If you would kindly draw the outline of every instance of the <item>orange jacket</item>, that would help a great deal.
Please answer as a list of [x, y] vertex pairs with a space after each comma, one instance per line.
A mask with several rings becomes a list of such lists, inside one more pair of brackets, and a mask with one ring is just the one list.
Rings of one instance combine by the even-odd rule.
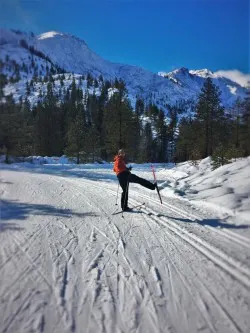
[[117, 175], [122, 172], [127, 170], [127, 168], [123, 158], [121, 156], [117, 155], [116, 155], [114, 159], [114, 165], [113, 170], [116, 174]]

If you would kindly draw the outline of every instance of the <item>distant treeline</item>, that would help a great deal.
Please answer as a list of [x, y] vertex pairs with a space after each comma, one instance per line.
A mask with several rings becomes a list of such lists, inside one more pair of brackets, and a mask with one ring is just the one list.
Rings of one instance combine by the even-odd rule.
[[32, 108], [28, 98], [32, 84], [27, 82], [26, 95], [18, 104], [14, 103], [12, 96], [7, 97], [5, 101], [1, 103], [0, 122], [0, 144], [2, 151], [7, 156], [6, 162], [9, 155], [21, 156], [38, 155], [44, 156], [61, 155], [75, 156], [79, 162], [102, 160], [112, 160], [114, 155], [121, 146], [126, 150], [131, 161], [138, 162], [177, 162], [191, 159], [195, 160], [212, 155], [217, 166], [223, 164], [232, 157], [246, 156], [250, 154], [250, 122], [249, 98], [243, 101], [238, 100], [228, 115], [221, 105], [219, 89], [207, 78], [193, 111], [193, 116], [185, 119], [181, 105], [167, 105], [168, 114], [151, 103], [147, 104], [141, 98], [137, 98], [134, 111], [129, 101], [125, 83], [117, 78], [114, 82], [103, 80], [101, 75], [97, 80], [89, 74], [81, 79], [87, 81], [87, 87], [100, 90], [100, 94], [90, 94], [88, 89], [84, 92], [73, 76], [71, 84], [66, 90], [64, 86], [65, 75], [61, 74], [60, 79], [62, 91], [55, 93], [53, 75], [48, 76], [46, 84], [46, 95], [41, 95], [38, 104]]

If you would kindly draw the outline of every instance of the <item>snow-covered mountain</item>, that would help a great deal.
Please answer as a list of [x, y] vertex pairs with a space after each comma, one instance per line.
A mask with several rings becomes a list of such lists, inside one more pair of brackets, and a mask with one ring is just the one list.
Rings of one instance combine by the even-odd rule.
[[245, 98], [246, 89], [237, 83], [221, 75], [215, 74], [208, 70], [189, 70], [184, 67], [168, 73], [162, 72], [156, 74], [142, 68], [125, 64], [113, 63], [102, 58], [90, 49], [84, 41], [72, 35], [53, 31], [37, 35], [14, 31], [0, 29], [0, 58], [1, 62], [0, 71], [9, 76], [15, 74], [15, 63], [21, 67], [20, 76], [21, 82], [9, 84], [5, 90], [5, 94], [12, 92], [16, 100], [24, 89], [20, 89], [21, 85], [33, 77], [34, 73], [39, 76], [45, 75], [48, 68], [56, 69], [60, 68], [69, 73], [80, 74], [85, 74], [89, 73], [96, 78], [102, 75], [104, 79], [113, 80], [116, 78], [122, 78], [126, 83], [130, 99], [133, 105], [137, 95], [147, 102], [151, 101], [160, 107], [164, 108], [166, 104], [174, 104], [182, 100], [195, 100], [200, 91], [206, 77], [211, 77], [214, 82], [220, 89], [222, 93], [221, 98], [224, 105], [229, 107], [238, 97]]

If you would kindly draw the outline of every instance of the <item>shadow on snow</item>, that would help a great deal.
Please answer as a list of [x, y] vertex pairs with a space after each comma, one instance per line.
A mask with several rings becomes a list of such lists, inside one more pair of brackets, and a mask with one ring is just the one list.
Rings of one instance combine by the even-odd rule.
[[99, 172], [94, 171], [96, 167], [89, 165], [63, 165], [65, 166], [57, 165], [45, 165], [41, 166], [35, 165], [24, 165], [26, 166], [18, 165], [1, 165], [2, 170], [14, 171], [19, 172], [28, 172], [41, 174], [54, 175], [62, 177], [66, 177], [85, 178], [98, 181], [103, 180], [118, 180], [113, 170], [113, 166], [111, 165], [98, 166], [99, 169], [109, 170], [111, 174], [103, 174]]
[[199, 220], [194, 220], [182, 218], [176, 218], [162, 214], [160, 214], [159, 217], [164, 217], [181, 222], [196, 223], [205, 226], [207, 225], [215, 228], [234, 229], [246, 229], [250, 228], [250, 225], [237, 225], [229, 223], [225, 223], [218, 219], [205, 219], [198, 221]]
[[0, 233], [8, 230], [19, 231], [24, 229], [22, 228], [18, 225], [14, 223], [3, 223], [1, 220], [0, 223]]
[[[8, 165], [2, 164], [1, 167], [4, 170], [22, 172], [27, 172], [54, 175], [62, 177], [67, 177], [84, 178], [89, 179], [95, 181], [117, 181], [117, 177], [113, 170], [113, 165], [111, 164], [96, 165], [96, 166], [89, 164], [76, 165], [66, 164], [62, 166], [58, 164], [59, 165], [53, 165], [45, 164], [41, 166], [39, 165], [32, 165], [34, 164], [29, 165], [25, 164], [26, 165]], [[139, 166], [134, 168], [132, 172], [140, 176], [137, 172], [146, 171], [152, 173], [149, 165], [148, 169]], [[164, 181], [162, 179], [158, 179], [159, 184]], [[101, 170], [105, 170], [105, 174], [102, 173]], [[99, 168], [100, 172], [94, 170]], [[108, 171], [111, 173], [106, 173]]]
[[75, 216], [82, 218], [88, 216], [98, 216], [95, 214], [90, 212], [80, 213], [73, 212], [71, 209], [63, 209], [54, 207], [50, 205], [44, 204], [35, 204], [19, 202], [14, 200], [1, 200], [1, 213], [0, 228], [0, 232], [5, 231], [8, 229], [13, 230], [21, 230], [21, 227], [14, 223], [6, 223], [6, 221], [11, 220], [23, 220], [27, 219], [29, 215], [50, 216], [64, 217], [69, 218]]

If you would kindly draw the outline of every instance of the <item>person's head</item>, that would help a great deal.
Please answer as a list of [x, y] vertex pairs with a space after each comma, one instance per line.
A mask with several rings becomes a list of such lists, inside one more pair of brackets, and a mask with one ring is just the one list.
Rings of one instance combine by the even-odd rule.
[[124, 149], [119, 149], [118, 152], [118, 156], [120, 156], [124, 157], [125, 156], [125, 152]]

